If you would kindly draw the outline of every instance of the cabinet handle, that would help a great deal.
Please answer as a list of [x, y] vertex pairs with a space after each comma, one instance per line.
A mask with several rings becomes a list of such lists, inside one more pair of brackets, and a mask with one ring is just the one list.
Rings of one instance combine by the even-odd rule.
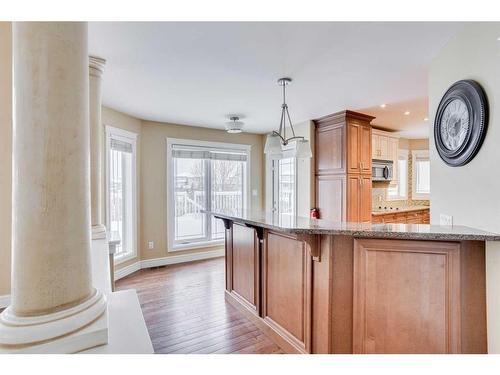
[[362, 180], [360, 177], [359, 182], [359, 186], [362, 187]]
[[363, 168], [363, 163], [361, 162], [360, 161], [359, 166], [360, 170], [364, 169]]

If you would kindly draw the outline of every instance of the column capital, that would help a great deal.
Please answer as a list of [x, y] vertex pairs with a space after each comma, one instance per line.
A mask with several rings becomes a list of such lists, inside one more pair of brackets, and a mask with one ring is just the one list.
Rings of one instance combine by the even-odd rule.
[[90, 55], [89, 58], [89, 71], [90, 75], [98, 77], [101, 77], [104, 71], [105, 63], [106, 65], [106, 60], [102, 58], [95, 56]]

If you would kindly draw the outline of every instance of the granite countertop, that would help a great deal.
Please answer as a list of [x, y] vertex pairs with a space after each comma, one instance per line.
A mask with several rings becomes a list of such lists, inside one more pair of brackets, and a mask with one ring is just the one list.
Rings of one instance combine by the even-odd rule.
[[402, 213], [408, 212], [425, 210], [429, 210], [431, 208], [428, 206], [406, 206], [402, 207], [399, 207], [391, 209], [373, 209], [372, 214], [376, 216], [379, 215], [393, 214]]
[[294, 234], [321, 234], [344, 235], [363, 238], [413, 239], [418, 240], [449, 240], [453, 241], [468, 240], [491, 241], [500, 241], [500, 234], [493, 233], [463, 226], [444, 226], [424, 224], [382, 224], [362, 223], [336, 222], [319, 219], [313, 219], [285, 214], [277, 214], [269, 212], [244, 210], [241, 214], [233, 211], [213, 211], [208, 213], [219, 219], [226, 219], [236, 222], [258, 227]]

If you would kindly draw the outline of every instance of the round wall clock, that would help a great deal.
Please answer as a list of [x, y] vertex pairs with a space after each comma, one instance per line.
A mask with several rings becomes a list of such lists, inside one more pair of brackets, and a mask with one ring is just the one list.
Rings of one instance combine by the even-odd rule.
[[437, 111], [434, 126], [434, 137], [437, 150], [440, 156], [445, 163], [451, 166], [461, 166], [466, 164], [473, 159], [479, 150], [484, 139], [486, 132], [488, 120], [488, 105], [486, 96], [482, 88], [477, 82], [470, 80], [462, 80], [453, 84], [447, 91], [440, 102]]

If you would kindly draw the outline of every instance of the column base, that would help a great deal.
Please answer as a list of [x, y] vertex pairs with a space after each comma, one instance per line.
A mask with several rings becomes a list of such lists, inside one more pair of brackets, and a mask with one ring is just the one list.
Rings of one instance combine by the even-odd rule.
[[92, 297], [81, 304], [65, 310], [50, 314], [39, 316], [20, 317], [15, 315], [10, 306], [0, 315], [0, 353], [73, 353], [101, 345], [106, 344], [108, 340], [108, 323], [106, 298], [101, 292], [96, 290]]
[[103, 224], [92, 225], [92, 238], [93, 240], [97, 239], [101, 239], [106, 238], [107, 234], [106, 228]]

